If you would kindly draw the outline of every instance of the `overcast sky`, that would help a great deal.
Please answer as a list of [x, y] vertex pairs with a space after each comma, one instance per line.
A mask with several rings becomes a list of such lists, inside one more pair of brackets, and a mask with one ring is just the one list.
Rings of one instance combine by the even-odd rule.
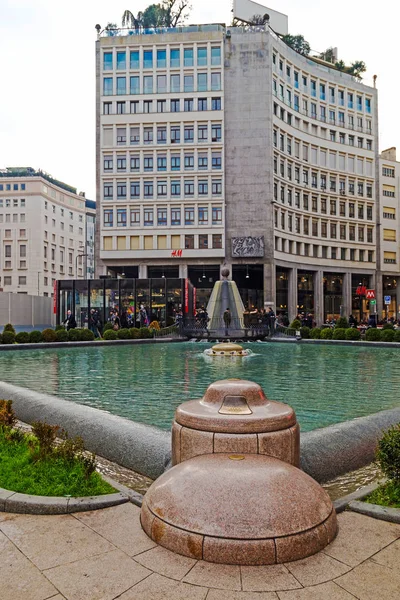
[[[11, 166], [30, 166], [42, 169], [85, 192], [88, 198], [95, 198], [95, 24], [99, 23], [104, 27], [108, 21], [120, 23], [123, 11], [128, 8], [135, 13], [145, 8], [152, 0], [70, 0], [63, 2], [56, 0], [0, 0], [0, 168]], [[378, 75], [380, 131], [380, 150], [400, 144], [399, 99], [400, 86], [398, 73], [400, 8], [397, 0], [387, 0], [383, 6], [373, 1], [335, 0], [329, 3], [318, 0], [270, 0], [262, 3], [289, 16], [289, 32], [295, 34], [302, 33], [310, 43], [313, 50], [321, 51], [331, 46], [338, 46], [339, 56], [347, 62], [364, 59], [368, 69], [364, 81], [370, 85], [374, 74]], [[231, 0], [192, 0], [193, 8], [189, 23], [221, 22], [231, 23]]]

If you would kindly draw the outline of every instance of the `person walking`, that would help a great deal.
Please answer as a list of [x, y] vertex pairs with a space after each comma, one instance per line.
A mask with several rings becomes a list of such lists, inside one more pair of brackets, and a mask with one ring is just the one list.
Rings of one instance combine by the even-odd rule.
[[89, 326], [90, 329], [93, 333], [96, 339], [101, 337], [100, 333], [101, 327], [101, 325], [98, 313], [95, 309], [91, 309], [90, 315]]
[[71, 329], [75, 329], [77, 326], [77, 324], [74, 316], [70, 310], [67, 311], [67, 316], [63, 323], [68, 331]]
[[225, 326], [225, 334], [227, 337], [228, 333], [228, 330], [231, 323], [231, 315], [229, 307], [228, 307], [223, 314], [223, 318]]

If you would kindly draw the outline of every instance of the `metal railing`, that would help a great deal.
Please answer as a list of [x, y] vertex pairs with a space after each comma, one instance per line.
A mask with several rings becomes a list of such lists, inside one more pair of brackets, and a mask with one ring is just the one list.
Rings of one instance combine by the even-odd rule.
[[177, 325], [173, 325], [157, 330], [152, 330], [153, 336], [155, 338], [173, 338], [173, 339], [185, 337], [183, 333], [181, 332], [181, 328]]
[[217, 338], [264, 338], [285, 337], [296, 338], [296, 330], [285, 327], [274, 322], [261, 322], [253, 318], [250, 314], [248, 317], [238, 318], [231, 318], [230, 322], [226, 323], [223, 318], [212, 318], [207, 321], [195, 318], [191, 319], [186, 319], [182, 327], [182, 332], [186, 337]]

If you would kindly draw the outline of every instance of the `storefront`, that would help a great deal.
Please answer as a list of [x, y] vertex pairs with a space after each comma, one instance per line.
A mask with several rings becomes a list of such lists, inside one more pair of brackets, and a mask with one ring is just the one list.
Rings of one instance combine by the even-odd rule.
[[397, 278], [390, 276], [383, 276], [382, 280], [383, 288], [383, 307], [382, 318], [391, 319], [397, 319], [399, 315], [398, 310], [398, 285]]
[[158, 321], [161, 328], [174, 324], [177, 311], [182, 311], [184, 317], [192, 319], [194, 308], [196, 290], [188, 279], [159, 277], [148, 279], [130, 279], [126, 278], [114, 279], [84, 280], [59, 280], [57, 287], [57, 303], [55, 307], [57, 315], [57, 325], [65, 320], [68, 309], [74, 313], [78, 327], [88, 327], [88, 314], [92, 309], [96, 309], [103, 324], [107, 322], [112, 311], [118, 311], [122, 324], [127, 323], [137, 327], [140, 325], [139, 312], [142, 305], [145, 309], [150, 321]]

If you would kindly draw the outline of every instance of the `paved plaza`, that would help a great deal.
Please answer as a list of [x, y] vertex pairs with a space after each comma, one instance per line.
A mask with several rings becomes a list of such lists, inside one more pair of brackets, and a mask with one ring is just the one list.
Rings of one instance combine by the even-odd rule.
[[0, 513], [0, 600], [283, 600], [395, 600], [400, 598], [400, 525], [384, 522], [351, 512], [344, 512], [338, 516], [340, 530], [337, 539], [316, 556], [283, 565], [252, 567], [213, 564], [180, 556], [155, 545], [142, 531], [139, 520], [140, 509], [129, 503], [112, 508], [70, 515], [41, 516]]

